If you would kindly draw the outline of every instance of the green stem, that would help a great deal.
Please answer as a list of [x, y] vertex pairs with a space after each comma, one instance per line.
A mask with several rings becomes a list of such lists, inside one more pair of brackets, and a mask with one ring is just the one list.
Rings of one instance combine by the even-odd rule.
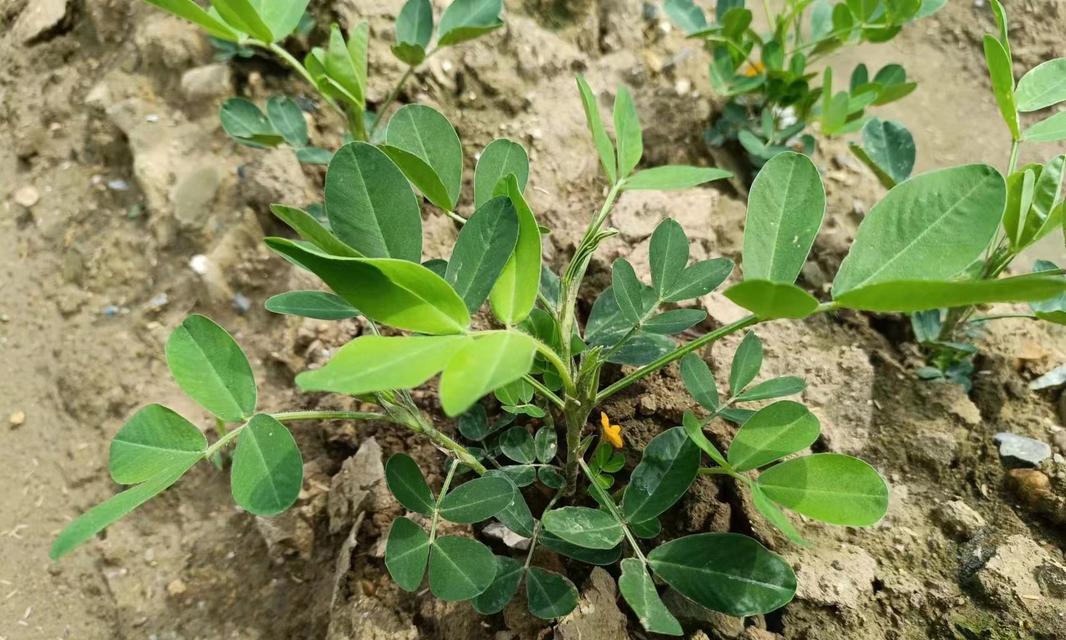
[[[550, 362], [557, 371], [562, 379], [565, 397], [573, 397], [576, 393], [576, 388], [569, 368], [561, 357], [550, 347], [539, 340], [534, 339], [537, 351]], [[568, 342], [564, 340], [561, 342]]]
[[437, 527], [439, 520], [439, 515], [440, 507], [444, 498], [447, 493], [453, 478], [456, 469], [458, 465], [458, 461], [453, 460], [450, 466], [435, 503], [431, 523], [429, 538], [429, 543], [432, 544], [435, 539]]
[[285, 422], [307, 420], [384, 420], [391, 421], [391, 419], [386, 413], [370, 412], [342, 411], [291, 411], [271, 414], [272, 417], [280, 422]]
[[621, 526], [625, 536], [635, 554], [642, 563], [647, 564], [647, 559], [644, 555], [635, 537], [630, 530], [625, 520], [619, 511], [616, 502], [594, 481], [592, 473], [583, 458], [578, 458], [578, 462], [582, 471], [589, 481], [591, 489], [599, 496], [600, 502], [606, 506], [611, 514]]
[[[254, 39], [248, 39], [247, 44], [269, 50], [280, 58], [307, 81], [309, 84], [317, 90], [318, 86], [308, 70], [294, 57], [290, 53], [277, 43], [272, 43], [268, 44]], [[323, 100], [333, 109], [348, 121], [348, 113], [332, 98], [320, 93]]]
[[[530, 540], [530, 544], [524, 564], [524, 569], [528, 570], [530, 566], [539, 536], [542, 529], [542, 523], [540, 519], [535, 520], [533, 535]], [[557, 491], [545, 508], [544, 512], [551, 510], [555, 504], [562, 495], [562, 491]]]
[[[385, 113], [398, 96], [404, 85], [413, 74], [415, 70], [415, 66], [409, 66], [405, 72], [394, 86], [384, 101], [378, 108], [368, 133], [367, 139], [372, 138], [382, 121]], [[425, 57], [427, 58], [436, 51], [433, 50]]]
[[[600, 404], [608, 398], [639, 380], [653, 373], [705, 345], [718, 340], [726, 336], [758, 323], [759, 319], [752, 314], [742, 319], [711, 332], [671, 352], [640, 368], [604, 389], [596, 395], [595, 404]], [[832, 307], [825, 307], [826, 311]]]
[[467, 219], [455, 212], [450, 210], [444, 209], [443, 212], [445, 215], [455, 221], [461, 225], [466, 225]]
[[1018, 161], [1021, 142], [1020, 140], [1012, 140], [1012, 144], [1007, 175], [1014, 173]]
[[969, 320], [970, 323], [986, 322], [989, 321], [1003, 319], [1038, 319], [1034, 314], [1000, 314], [998, 315], [992, 315], [976, 317]]
[[530, 385], [543, 397], [549, 401], [557, 407], [561, 409], [565, 407], [565, 402], [555, 393], [532, 376], [527, 374], [522, 378]]

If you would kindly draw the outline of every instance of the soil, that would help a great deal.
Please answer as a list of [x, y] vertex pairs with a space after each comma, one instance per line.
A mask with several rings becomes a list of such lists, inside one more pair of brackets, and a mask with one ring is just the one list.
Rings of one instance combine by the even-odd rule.
[[[467, 606], [400, 592], [383, 571], [382, 534], [400, 509], [380, 485], [380, 456], [405, 449], [434, 469], [440, 456], [407, 433], [385, 425], [298, 424], [293, 428], [304, 452], [307, 482], [296, 509], [272, 521], [257, 519], [233, 507], [225, 474], [203, 464], [172, 489], [59, 563], [47, 558], [49, 542], [70, 518], [118, 491], [106, 474], [107, 444], [127, 416], [146, 401], [168, 404], [208, 429], [211, 422], [170, 380], [161, 352], [168, 332], [190, 311], [207, 313], [233, 332], [253, 360], [264, 410], [349, 406], [345, 399], [297, 394], [291, 378], [360, 332], [357, 322], [325, 323], [276, 317], [261, 308], [265, 297], [311, 283], [264, 249], [260, 238], [280, 231], [266, 208], [273, 201], [304, 205], [319, 198], [323, 171], [299, 165], [289, 152], [237, 148], [218, 128], [217, 105], [234, 92], [260, 101], [277, 92], [306, 97], [308, 89], [269, 59], [236, 59], [220, 66], [197, 29], [136, 0], [10, 0], [0, 4], [0, 257], [0, 355], [0, 550], [0, 639], [193, 638], [585, 638], [648, 637], [616, 604], [613, 577], [601, 570], [573, 574], [584, 591], [579, 610], [553, 629], [515, 606], [484, 620]], [[890, 515], [874, 529], [854, 530], [799, 523], [812, 548], [797, 548], [769, 529], [734, 486], [702, 479], [670, 525], [677, 530], [738, 530], [753, 534], [791, 559], [801, 579], [797, 599], [780, 612], [744, 621], [686, 609], [684, 625], [692, 638], [1066, 638], [1065, 465], [1060, 456], [1037, 472], [1007, 472], [997, 455], [992, 435], [1007, 430], [1066, 448], [1058, 389], [1030, 392], [1027, 382], [1066, 361], [1066, 331], [1013, 319], [986, 325], [973, 392], [914, 378], [919, 359], [904, 318], [841, 314], [800, 323], [776, 322], [758, 328], [766, 344], [766, 374], [803, 374], [810, 385], [803, 398], [822, 419], [824, 436], [814, 448], [859, 454], [879, 468], [893, 484]], [[546, 251], [557, 266], [565, 260], [603, 192], [572, 76], [581, 71], [606, 100], [620, 81], [632, 86], [645, 128], [646, 164], [711, 161], [699, 137], [716, 107], [706, 80], [706, 56], [648, 7], [623, 0], [508, 1], [506, 29], [433, 58], [401, 97], [437, 106], [453, 119], [469, 152], [504, 134], [521, 140], [531, 151], [530, 199], [542, 222], [555, 230]], [[993, 29], [987, 6], [956, 0], [936, 17], [909, 27], [891, 44], [849, 50], [830, 62], [842, 68], [900, 61], [920, 84], [914, 95], [877, 113], [906, 122], [918, 141], [918, 170], [984, 160], [1004, 169], [1009, 143], [983, 72], [980, 35]], [[662, 216], [676, 217], [696, 241], [694, 256], [739, 254], [744, 205], [735, 188], [721, 186], [679, 194], [627, 194], [612, 217], [622, 232], [592, 264], [592, 283], [604, 283], [610, 258], [626, 254], [646, 269], [646, 238]], [[829, 191], [829, 214], [803, 278], [811, 290], [825, 289], [860, 219], [884, 192], [838, 141], [827, 141], [816, 155]], [[613, 399], [608, 410], [637, 443], [675, 423], [692, 402], [678, 393], [677, 371], [668, 371]], [[371, 103], [381, 101], [400, 68], [387, 53], [399, 0], [335, 0], [311, 3], [319, 25], [369, 19], [373, 35]], [[1017, 71], [1065, 54], [1066, 10], [1060, 0], [1019, 0], [1009, 4]], [[340, 123], [324, 111], [311, 110], [312, 136], [321, 146], [338, 146]], [[429, 212], [426, 253], [443, 252], [455, 237], [451, 224]], [[737, 313], [721, 295], [708, 296], [709, 328]], [[1058, 237], [1020, 259], [1018, 270], [1037, 257], [1064, 258]], [[704, 354], [721, 371], [737, 342], [727, 339]], [[1053, 145], [1026, 147], [1023, 162], [1050, 156]]]

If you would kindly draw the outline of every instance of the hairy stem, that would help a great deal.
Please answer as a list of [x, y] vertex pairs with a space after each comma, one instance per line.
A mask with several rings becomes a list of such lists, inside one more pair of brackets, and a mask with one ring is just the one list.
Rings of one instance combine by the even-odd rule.
[[372, 412], [338, 411], [290, 411], [271, 414], [272, 417], [280, 422], [285, 422], [305, 420], [383, 420], [392, 421], [386, 413]]

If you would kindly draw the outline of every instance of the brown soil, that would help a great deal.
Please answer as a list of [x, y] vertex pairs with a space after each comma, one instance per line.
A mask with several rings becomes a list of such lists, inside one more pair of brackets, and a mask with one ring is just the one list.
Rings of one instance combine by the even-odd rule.
[[[402, 593], [385, 575], [380, 537], [400, 508], [376, 484], [358, 514], [337, 506], [363, 492], [355, 478], [373, 475], [376, 453], [351, 462], [356, 471], [336, 474], [370, 436], [385, 454], [405, 449], [434, 469], [440, 457], [405, 432], [381, 425], [301, 424], [295, 427], [307, 464], [305, 491], [295, 510], [273, 521], [258, 520], [232, 506], [226, 476], [203, 464], [173, 489], [58, 564], [47, 559], [47, 545], [68, 519], [117, 491], [106, 474], [107, 443], [133, 409], [149, 401], [164, 402], [209, 428], [207, 416], [180, 393], [167, 374], [161, 348], [170, 330], [190, 311], [206, 312], [232, 331], [252, 358], [266, 410], [344, 406], [344, 399], [304, 396], [293, 391], [292, 377], [359, 332], [358, 324], [287, 320], [262, 310], [265, 297], [309, 282], [265, 250], [259, 239], [278, 230], [265, 208], [273, 200], [305, 205], [320, 194], [322, 171], [300, 168], [288, 151], [264, 152], [235, 147], [218, 128], [217, 105], [231, 91], [260, 100], [274, 93], [306, 94], [306, 88], [269, 60], [232, 61], [232, 88], [215, 85], [199, 96], [182, 89], [182, 73], [211, 62], [212, 50], [196, 29], [135, 0], [11, 0], [1, 5], [0, 130], [0, 353], [0, 482], [0, 639], [77, 638], [550, 638], [552, 630], [516, 607], [484, 620], [466, 606]], [[824, 437], [815, 447], [863, 455], [891, 479], [894, 500], [885, 523], [867, 531], [801, 524], [814, 547], [798, 550], [767, 527], [733, 486], [702, 480], [671, 526], [693, 530], [748, 530], [791, 559], [801, 577], [798, 599], [779, 613], [745, 622], [695, 611], [685, 622], [692, 638], [1066, 638], [1066, 594], [1061, 521], [1035, 514], [1009, 488], [991, 436], [1007, 429], [1066, 447], [1055, 392], [1029, 392], [1027, 381], [1066, 361], [1066, 331], [1017, 321], [989, 324], [971, 396], [957, 387], [918, 382], [912, 373], [919, 360], [903, 319], [842, 314], [798, 324], [779, 322], [758, 329], [767, 346], [767, 373], [803, 374], [810, 384], [804, 398], [823, 420]], [[455, 123], [469, 153], [501, 134], [518, 138], [532, 150], [531, 201], [542, 222], [555, 229], [547, 254], [561, 264], [603, 194], [572, 76], [581, 71], [606, 97], [619, 81], [633, 87], [644, 124], [647, 163], [709, 162], [699, 136], [713, 110], [703, 53], [629, 1], [508, 2], [507, 28], [479, 42], [434, 57], [403, 97], [439, 106]], [[848, 51], [833, 64], [902, 62], [920, 84], [916, 94], [878, 113], [905, 121], [918, 139], [918, 170], [980, 160], [1005, 167], [1009, 143], [987, 85], [978, 36], [992, 28], [987, 9], [959, 0], [888, 45]], [[592, 282], [604, 281], [610, 257], [632, 254], [635, 265], [647, 265], [645, 239], [662, 216], [677, 217], [697, 243], [693, 254], [739, 256], [744, 203], [727, 187], [664, 195], [626, 195], [612, 219], [622, 232], [592, 265]], [[829, 218], [803, 277], [812, 289], [822, 288], [835, 269], [863, 212], [883, 191], [848, 155], [843, 141], [829, 141], [818, 151], [830, 196]], [[668, 372], [613, 400], [611, 410], [638, 442], [676, 421], [692, 403], [677, 392], [676, 372]], [[381, 100], [399, 69], [386, 52], [399, 0], [313, 2], [319, 24], [372, 21], [373, 100]], [[1010, 2], [1018, 70], [1065, 53], [1066, 13], [1058, 0]], [[647, 636], [614, 609], [611, 578], [599, 571], [591, 573], [580, 611], [554, 631], [559, 638]], [[429, 214], [427, 252], [443, 251], [455, 237], [451, 224]], [[316, 112], [312, 134], [323, 147], [339, 144], [339, 121]], [[735, 311], [719, 295], [707, 299], [713, 322], [727, 322]], [[722, 369], [737, 341], [729, 339], [705, 354]], [[1046, 467], [1058, 496], [1066, 495], [1066, 465]], [[1022, 260], [1063, 255], [1058, 237]], [[1022, 161], [1050, 156], [1050, 146], [1028, 148]], [[16, 194], [29, 186], [39, 197], [27, 208]], [[196, 255], [207, 256], [206, 274], [188, 266]], [[7, 416], [26, 418], [9, 429]]]

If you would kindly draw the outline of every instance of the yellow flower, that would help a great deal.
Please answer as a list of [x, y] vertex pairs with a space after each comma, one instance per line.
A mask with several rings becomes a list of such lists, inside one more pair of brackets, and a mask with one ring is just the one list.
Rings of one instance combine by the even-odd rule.
[[754, 77], [759, 75], [765, 70], [765, 66], [760, 62], [756, 61], [749, 64], [749, 66], [744, 70], [743, 75], [747, 77]]
[[601, 411], [601, 422], [602, 438], [612, 445], [614, 448], [619, 449], [625, 445], [621, 434], [622, 429], [621, 425], [612, 425], [607, 415]]

